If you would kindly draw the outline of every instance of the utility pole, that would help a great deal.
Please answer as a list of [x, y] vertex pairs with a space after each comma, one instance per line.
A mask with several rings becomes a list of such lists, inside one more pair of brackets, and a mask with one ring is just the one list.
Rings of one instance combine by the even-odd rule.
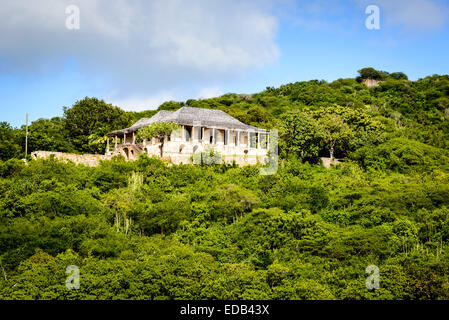
[[26, 134], [25, 149], [25, 161], [28, 153], [28, 113], [26, 113]]

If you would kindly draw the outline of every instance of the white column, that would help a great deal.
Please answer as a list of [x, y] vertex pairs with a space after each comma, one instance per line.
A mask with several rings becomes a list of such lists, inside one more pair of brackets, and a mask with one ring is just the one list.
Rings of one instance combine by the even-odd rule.
[[118, 140], [118, 136], [116, 134], [115, 139], [115, 149], [117, 149]]
[[261, 135], [260, 132], [255, 133], [257, 134], [257, 149], [260, 149], [261, 147], [261, 143], [260, 139]]

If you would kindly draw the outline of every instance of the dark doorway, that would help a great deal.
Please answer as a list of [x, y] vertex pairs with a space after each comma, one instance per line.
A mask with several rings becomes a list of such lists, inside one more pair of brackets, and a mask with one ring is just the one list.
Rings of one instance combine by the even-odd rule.
[[186, 127], [186, 141], [189, 142], [191, 138], [192, 134], [192, 127]]

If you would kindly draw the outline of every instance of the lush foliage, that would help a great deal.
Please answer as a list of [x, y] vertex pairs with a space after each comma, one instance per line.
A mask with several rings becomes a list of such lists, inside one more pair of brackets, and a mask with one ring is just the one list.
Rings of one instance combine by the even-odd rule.
[[[53, 159], [22, 162], [24, 128], [16, 129], [5, 123], [0, 123], [0, 298], [5, 299], [449, 299], [449, 76], [433, 76], [409, 82], [403, 74], [380, 72], [380, 86], [369, 88], [355, 79], [340, 79], [331, 83], [316, 81], [293, 83], [252, 95], [227, 94], [218, 98], [165, 103], [158, 109], [175, 110], [185, 105], [220, 109], [249, 124], [279, 130], [280, 163], [276, 175], [260, 175], [258, 167], [237, 167], [222, 165], [171, 165], [143, 155], [137, 161], [127, 162], [119, 156], [94, 168], [60, 162]], [[30, 128], [30, 149], [41, 148], [80, 152], [96, 149], [89, 138], [97, 130], [92, 124], [103, 120], [99, 134], [127, 126], [141, 116], [151, 116], [154, 112], [130, 113], [102, 106], [95, 117], [91, 113], [81, 117], [84, 103], [77, 103], [65, 117], [34, 122]], [[66, 267], [74, 264], [80, 268], [80, 289], [71, 291], [65, 287]], [[366, 267], [377, 265], [380, 271], [380, 289], [366, 289]], [[333, 153], [346, 161], [328, 169], [317, 165], [319, 158]], [[84, 128], [82, 133], [67, 123], [72, 116]], [[85, 105], [104, 103], [89, 99]]]
[[104, 138], [105, 134], [117, 128], [122, 128], [129, 124], [131, 119], [129, 115], [119, 108], [106, 103], [102, 100], [95, 98], [90, 98], [86, 97], [85, 99], [78, 101], [70, 108], [64, 107], [64, 113], [65, 119], [64, 124], [73, 145], [79, 150], [85, 152], [102, 152], [104, 149]]
[[18, 143], [20, 140], [17, 130], [13, 130], [9, 124], [5, 122], [0, 122], [0, 160], [6, 160], [10, 158], [19, 157], [21, 153], [20, 147]]
[[320, 126], [319, 122], [311, 117], [310, 115], [304, 112], [291, 111], [283, 115], [280, 129], [281, 143], [282, 143], [281, 147], [284, 153], [284, 156], [287, 157], [291, 154], [300, 155], [301, 158], [315, 160], [318, 156], [321, 146], [322, 139], [324, 138], [324, 128]]
[[138, 131], [137, 136], [137, 140], [140, 141], [155, 138], [162, 140], [165, 136], [169, 136], [173, 131], [179, 128], [178, 124], [171, 123], [159, 122], [155, 122], [148, 126], [144, 127]]

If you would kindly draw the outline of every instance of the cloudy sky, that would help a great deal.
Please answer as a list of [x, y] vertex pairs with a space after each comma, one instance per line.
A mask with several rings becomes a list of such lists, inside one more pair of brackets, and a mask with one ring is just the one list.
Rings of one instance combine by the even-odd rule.
[[[62, 106], [69, 106], [86, 96], [96, 96], [127, 110], [155, 109], [163, 101], [214, 97], [228, 92], [243, 93], [259, 92], [267, 87], [303, 80], [322, 79], [329, 81], [344, 77], [354, 77], [360, 68], [370, 66], [391, 72], [403, 71], [413, 80], [430, 74], [449, 74], [449, 1], [439, 0], [229, 0], [35, 0], [3, 0], [0, 9], [0, 97], [1, 121], [6, 121], [15, 126], [23, 125], [26, 111], [32, 120], [62, 115]], [[368, 5], [377, 5], [380, 10], [380, 30], [368, 30], [364, 22], [369, 15], [365, 11]], [[65, 10], [74, 4], [79, 10], [79, 30], [76, 26], [75, 11]]]

